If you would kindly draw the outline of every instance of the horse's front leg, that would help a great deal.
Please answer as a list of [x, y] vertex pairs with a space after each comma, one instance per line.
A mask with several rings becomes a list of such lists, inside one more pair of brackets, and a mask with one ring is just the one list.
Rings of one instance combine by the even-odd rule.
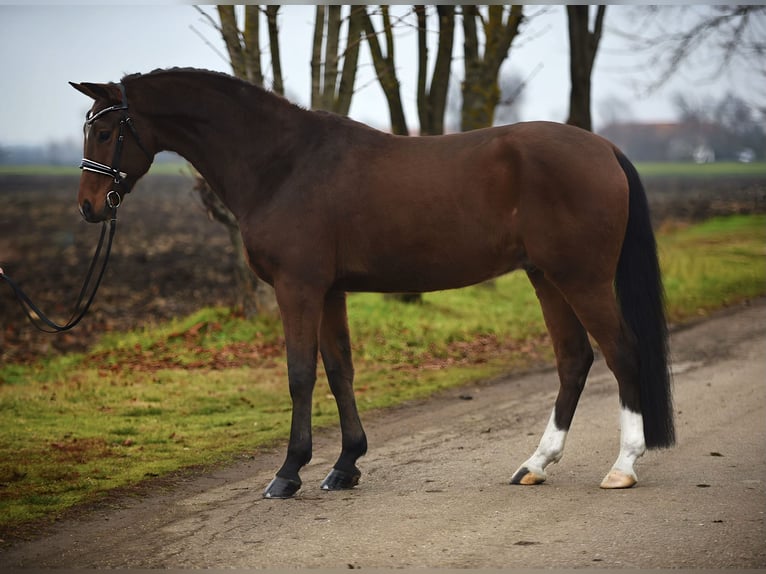
[[318, 344], [318, 334], [323, 296], [307, 286], [276, 285], [276, 293], [283, 321], [287, 353], [289, 388], [292, 404], [292, 416], [289, 442], [285, 461], [263, 493], [264, 498], [290, 498], [301, 488], [300, 469], [312, 459], [312, 434], [311, 427], [312, 399], [316, 376]]
[[321, 486], [325, 490], [339, 490], [353, 488], [358, 482], [362, 472], [356, 467], [356, 460], [367, 452], [367, 440], [358, 413], [353, 390], [353, 379], [354, 375], [346, 310], [346, 295], [342, 292], [331, 291], [325, 299], [320, 332], [320, 350], [329, 384], [336, 401], [339, 413], [342, 436], [342, 450], [339, 458]]

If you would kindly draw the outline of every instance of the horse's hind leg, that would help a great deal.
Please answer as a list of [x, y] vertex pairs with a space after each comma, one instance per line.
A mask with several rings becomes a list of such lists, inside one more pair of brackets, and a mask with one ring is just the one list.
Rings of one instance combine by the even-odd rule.
[[612, 468], [601, 483], [601, 488], [629, 488], [636, 484], [637, 480], [633, 465], [639, 457], [643, 455], [646, 449], [639, 384], [639, 358], [635, 336], [625, 323], [620, 312], [611, 282], [606, 281], [599, 283], [565, 290], [567, 298], [585, 327], [597, 342], [608, 366], [618, 381], [620, 405], [620, 453]]
[[353, 488], [358, 483], [361, 473], [356, 466], [356, 460], [366, 452], [367, 442], [358, 413], [353, 390], [353, 369], [346, 309], [346, 297], [344, 292], [330, 292], [325, 299], [320, 332], [320, 350], [329, 384], [337, 403], [342, 433], [342, 451], [339, 458], [321, 486], [324, 490], [336, 490]]
[[563, 453], [565, 439], [573, 418], [575, 410], [593, 360], [593, 352], [585, 329], [558, 289], [544, 277], [543, 273], [538, 270], [527, 272], [542, 306], [545, 320], [555, 351], [560, 387], [555, 405], [539, 445], [534, 453], [514, 474], [510, 483], [528, 485], [542, 483], [546, 478], [545, 468], [551, 463], [559, 461]]

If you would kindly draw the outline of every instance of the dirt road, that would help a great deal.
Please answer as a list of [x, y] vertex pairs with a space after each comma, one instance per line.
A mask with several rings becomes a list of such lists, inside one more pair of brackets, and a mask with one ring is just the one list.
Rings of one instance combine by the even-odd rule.
[[672, 338], [679, 445], [672, 450], [648, 453], [638, 464], [639, 486], [627, 491], [602, 491], [597, 486], [616, 456], [618, 438], [616, 385], [600, 360], [595, 366], [578, 410], [563, 460], [550, 469], [548, 483], [538, 487], [511, 487], [507, 483], [516, 466], [532, 452], [547, 419], [556, 388], [554, 372], [548, 371], [509, 378], [485, 385], [456, 390], [429, 402], [366, 418], [371, 453], [361, 461], [362, 482], [355, 490], [343, 493], [322, 493], [318, 485], [333, 461], [339, 439], [336, 432], [319, 433], [313, 462], [303, 472], [304, 487], [297, 499], [286, 501], [263, 500], [260, 493], [281, 461], [281, 450], [214, 473], [181, 481], [172, 488], [139, 500], [129, 499], [74, 521], [63, 522], [45, 537], [7, 549], [0, 557], [5, 567], [130, 567], [134, 568], [261, 567], [591, 567], [766, 568], [766, 484], [766, 304], [762, 302], [676, 332]]

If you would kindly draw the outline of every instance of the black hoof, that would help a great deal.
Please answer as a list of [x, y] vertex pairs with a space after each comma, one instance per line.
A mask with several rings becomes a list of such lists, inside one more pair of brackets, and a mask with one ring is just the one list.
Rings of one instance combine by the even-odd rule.
[[290, 498], [301, 488], [301, 480], [296, 480], [288, 479], [277, 476], [269, 483], [263, 494], [263, 497], [269, 499], [285, 499]]
[[356, 468], [353, 473], [350, 473], [333, 468], [321, 484], [321, 488], [324, 490], [344, 490], [353, 488], [357, 485], [361, 476], [361, 472]]

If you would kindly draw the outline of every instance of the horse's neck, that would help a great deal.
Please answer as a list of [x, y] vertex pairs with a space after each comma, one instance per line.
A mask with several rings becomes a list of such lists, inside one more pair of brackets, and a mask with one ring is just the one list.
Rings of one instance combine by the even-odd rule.
[[248, 96], [242, 97], [242, 85], [232, 81], [230, 90], [218, 80], [208, 83], [209, 78], [180, 75], [156, 78], [156, 85], [146, 91], [150, 96], [139, 97], [141, 109], [136, 110], [145, 114], [153, 122], [153, 129], [160, 149], [177, 152], [195, 167], [232, 211], [237, 215], [234, 186], [248, 185], [258, 192], [269, 193], [269, 189], [259, 189], [260, 174], [276, 157], [295, 152], [293, 147], [284, 145], [307, 118], [306, 112], [265, 91], [249, 90]]

